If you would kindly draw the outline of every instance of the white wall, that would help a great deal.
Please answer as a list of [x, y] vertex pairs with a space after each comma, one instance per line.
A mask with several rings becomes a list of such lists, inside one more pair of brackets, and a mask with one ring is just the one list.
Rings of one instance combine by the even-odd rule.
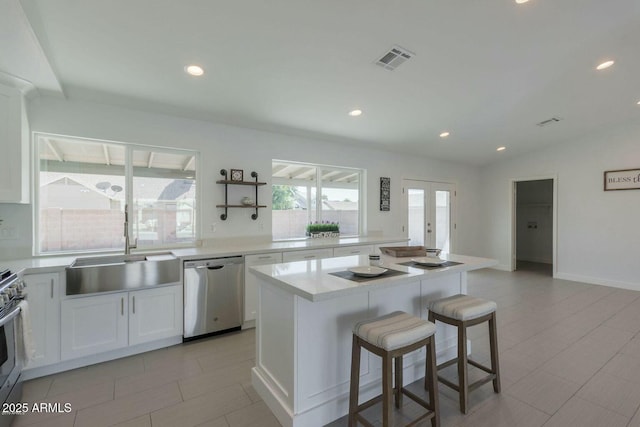
[[[458, 252], [471, 255], [479, 255], [477, 241], [479, 226], [476, 214], [479, 208], [478, 168], [431, 159], [316, 139], [230, 126], [157, 114], [93, 103], [41, 97], [32, 101], [29, 106], [29, 118], [32, 131], [74, 136], [198, 150], [202, 154], [198, 179], [202, 185], [201, 212], [202, 235], [203, 239], [238, 237], [271, 238], [271, 213], [269, 209], [261, 209], [257, 221], [250, 220], [250, 212], [243, 210], [230, 210], [227, 222], [219, 220], [220, 210], [214, 207], [223, 201], [223, 186], [215, 184], [221, 168], [241, 168], [246, 174], [255, 169], [261, 181], [271, 182], [271, 159], [278, 159], [362, 168], [367, 169], [367, 230], [389, 236], [401, 236], [402, 213], [401, 180], [406, 176], [457, 182], [458, 193]], [[4, 225], [13, 225], [19, 228], [20, 236], [17, 241], [0, 241], [0, 255], [6, 258], [28, 256], [31, 250], [31, 206], [0, 205], [0, 218], [6, 219]], [[392, 177], [391, 212], [379, 212], [379, 179], [382, 175]], [[260, 201], [270, 205], [270, 185], [259, 189]], [[211, 225], [215, 223], [216, 232], [211, 232]]]
[[484, 225], [485, 255], [498, 259], [501, 266], [506, 269], [509, 265], [511, 240], [511, 221], [510, 192], [512, 179], [557, 176], [557, 277], [567, 279], [640, 290], [640, 269], [638, 261], [638, 243], [640, 239], [640, 190], [603, 192], [603, 172], [607, 170], [640, 168], [640, 124], [628, 124], [611, 130], [587, 136], [577, 141], [572, 141], [527, 155], [489, 165], [481, 169], [481, 176], [484, 211], [482, 217]]

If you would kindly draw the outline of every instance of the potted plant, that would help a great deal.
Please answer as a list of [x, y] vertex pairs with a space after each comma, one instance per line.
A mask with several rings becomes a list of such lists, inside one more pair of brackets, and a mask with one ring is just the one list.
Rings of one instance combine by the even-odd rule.
[[339, 224], [337, 223], [326, 221], [327, 222], [318, 223], [317, 221], [314, 223], [307, 224], [306, 231], [307, 236], [314, 238], [325, 237], [339, 237]]

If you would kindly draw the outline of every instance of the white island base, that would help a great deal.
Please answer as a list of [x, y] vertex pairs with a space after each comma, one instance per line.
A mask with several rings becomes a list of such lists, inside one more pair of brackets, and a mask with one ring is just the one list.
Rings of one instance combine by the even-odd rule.
[[[430, 270], [397, 265], [409, 259], [383, 258], [387, 267], [408, 273], [359, 283], [328, 274], [368, 263], [367, 256], [357, 256], [271, 265], [252, 268], [252, 273], [259, 278], [259, 304], [256, 334], [256, 365], [252, 371], [252, 385], [284, 427], [319, 427], [348, 414], [350, 366], [353, 325], [359, 321], [399, 310], [427, 319], [427, 301], [466, 292], [466, 271], [496, 265], [493, 260], [452, 255], [446, 258], [463, 263], [456, 266]], [[361, 403], [381, 393], [381, 365], [379, 357], [364, 350], [361, 357], [360, 394]], [[436, 347], [438, 364], [456, 356], [456, 329], [438, 323], [436, 334]], [[410, 383], [424, 376], [425, 350], [420, 349], [404, 357], [404, 382]]]

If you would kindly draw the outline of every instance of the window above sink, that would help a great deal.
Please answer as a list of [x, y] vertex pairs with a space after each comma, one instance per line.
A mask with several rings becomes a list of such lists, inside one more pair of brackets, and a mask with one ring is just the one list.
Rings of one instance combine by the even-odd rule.
[[49, 254], [124, 250], [124, 207], [129, 204], [129, 237], [138, 240], [138, 247], [146, 250], [190, 246], [197, 240], [197, 190], [196, 179], [199, 154], [194, 151], [43, 134], [37, 133], [35, 137], [36, 145], [36, 164], [34, 204], [34, 234], [36, 238], [35, 252], [40, 255]]

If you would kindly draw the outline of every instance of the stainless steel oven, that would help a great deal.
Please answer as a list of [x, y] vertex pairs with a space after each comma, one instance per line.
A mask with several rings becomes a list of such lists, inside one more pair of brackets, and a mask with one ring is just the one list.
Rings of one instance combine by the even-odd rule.
[[20, 380], [20, 374], [22, 369], [20, 353], [17, 347], [18, 320], [21, 310], [19, 303], [24, 297], [23, 290], [24, 286], [21, 275], [4, 271], [0, 283], [0, 401], [2, 405], [2, 412], [0, 416], [0, 427], [10, 426], [13, 418], [13, 404], [19, 403], [22, 396], [22, 384]]

